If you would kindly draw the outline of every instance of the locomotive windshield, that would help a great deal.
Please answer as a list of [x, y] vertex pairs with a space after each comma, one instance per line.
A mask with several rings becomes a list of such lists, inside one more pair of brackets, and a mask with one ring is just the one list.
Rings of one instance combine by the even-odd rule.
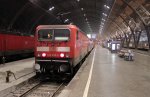
[[38, 39], [41, 41], [68, 41], [70, 36], [70, 31], [67, 29], [42, 29], [38, 31]]
[[53, 38], [53, 30], [51, 29], [42, 29], [38, 31], [38, 39], [41, 41], [51, 41]]
[[70, 32], [68, 29], [55, 29], [54, 32], [54, 40], [55, 40], [58, 41], [56, 40], [61, 41], [65, 41], [69, 40]]

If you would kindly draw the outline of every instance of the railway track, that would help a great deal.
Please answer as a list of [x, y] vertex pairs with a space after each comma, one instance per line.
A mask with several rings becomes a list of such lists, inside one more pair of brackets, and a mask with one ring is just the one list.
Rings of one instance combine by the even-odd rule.
[[55, 97], [56, 94], [60, 92], [58, 91], [61, 90], [63, 88], [64, 84], [64, 83], [48, 82], [43, 82], [38, 81], [30, 83], [29, 83], [17, 89], [17, 90], [6, 96], [4, 97]]
[[57, 84], [59, 83], [42, 83], [38, 84], [36, 87], [35, 85], [36, 88], [30, 90], [30, 91], [23, 94], [18, 97], [54, 97], [55, 95], [59, 90], [63, 84], [64, 83], [59, 84], [61, 83]]
[[[50, 81], [41, 81], [41, 79], [39, 76], [38, 78], [36, 77], [31, 78], [28, 80], [18, 85], [10, 91], [8, 92], [3, 91], [4, 93], [5, 94], [1, 97], [56, 97], [58, 93], [59, 94], [63, 89], [65, 85], [66, 86], [69, 83], [72, 78], [65, 77], [61, 76], [62, 77], [55, 76], [51, 76], [51, 77]], [[76, 73], [84, 61], [85, 59], [89, 54], [75, 67], [75, 75]], [[61, 81], [65, 82], [63, 83], [59, 82]]]

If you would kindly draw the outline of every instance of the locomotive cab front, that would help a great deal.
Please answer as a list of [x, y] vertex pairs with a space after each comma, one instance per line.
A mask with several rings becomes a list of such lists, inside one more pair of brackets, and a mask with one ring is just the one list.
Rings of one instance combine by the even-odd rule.
[[70, 72], [71, 64], [71, 59], [72, 55], [71, 50], [71, 37], [70, 30], [69, 28], [65, 28], [43, 27], [38, 27], [36, 33], [35, 51], [35, 69], [40, 72], [43, 73], [49, 73], [47, 74], [54, 73], [63, 73]]

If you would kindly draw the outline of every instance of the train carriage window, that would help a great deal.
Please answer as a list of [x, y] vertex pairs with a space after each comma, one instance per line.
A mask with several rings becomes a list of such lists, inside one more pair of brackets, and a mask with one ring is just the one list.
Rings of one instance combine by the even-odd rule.
[[54, 29], [54, 40], [59, 41], [68, 41], [70, 37], [70, 31], [67, 29]]
[[49, 41], [53, 39], [53, 30], [51, 29], [42, 29], [38, 31], [38, 38], [41, 42], [41, 40]]

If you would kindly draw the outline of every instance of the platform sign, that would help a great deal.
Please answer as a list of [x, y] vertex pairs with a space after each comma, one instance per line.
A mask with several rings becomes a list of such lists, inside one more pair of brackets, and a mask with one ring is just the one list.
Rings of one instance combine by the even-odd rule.
[[116, 44], [112, 44], [112, 50], [116, 50]]
[[121, 41], [111, 41], [110, 51], [113, 53], [117, 53], [121, 48]]
[[110, 48], [111, 43], [107, 43], [107, 47]]

